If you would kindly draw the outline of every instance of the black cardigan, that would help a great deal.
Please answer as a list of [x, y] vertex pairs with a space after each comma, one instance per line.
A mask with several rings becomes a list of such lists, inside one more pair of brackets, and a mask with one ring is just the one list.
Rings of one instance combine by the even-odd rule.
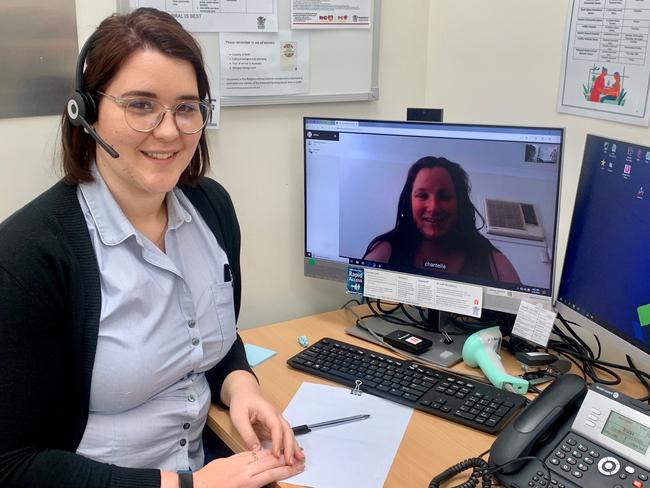
[[[94, 251], [74, 186], [59, 182], [0, 224], [0, 486], [39, 488], [44, 487], [156, 487], [160, 486], [160, 470], [127, 468], [96, 462], [75, 454], [87, 424], [91, 378], [97, 342], [101, 302], [100, 279]], [[240, 262], [240, 232], [233, 205], [225, 189], [213, 180], [203, 178], [197, 187], [180, 187], [204, 219], [225, 251], [233, 272], [235, 313], [238, 317], [241, 295]], [[216, 366], [206, 373], [214, 401], [218, 401], [223, 380], [232, 371], [242, 369], [250, 371], [239, 335], [231, 350]]]

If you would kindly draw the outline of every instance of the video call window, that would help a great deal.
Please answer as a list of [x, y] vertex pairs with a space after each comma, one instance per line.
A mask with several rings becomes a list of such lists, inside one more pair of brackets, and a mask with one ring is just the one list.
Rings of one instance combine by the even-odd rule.
[[[560, 157], [562, 130], [551, 129], [319, 119], [305, 119], [306, 192], [306, 256], [330, 257], [343, 262], [486, 285], [496, 284], [503, 288], [550, 295], [554, 253]], [[439, 252], [445, 246], [455, 252]]]

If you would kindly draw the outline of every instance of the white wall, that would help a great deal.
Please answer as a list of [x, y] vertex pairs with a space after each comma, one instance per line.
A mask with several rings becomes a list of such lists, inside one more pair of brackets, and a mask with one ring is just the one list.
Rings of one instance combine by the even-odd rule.
[[[237, 210], [242, 231], [243, 300], [239, 326], [250, 327], [338, 308], [347, 300], [343, 284], [303, 277], [303, 162], [301, 132], [302, 116], [323, 116], [404, 119], [407, 106], [422, 106], [424, 100], [429, 1], [425, 0], [384, 0], [382, 4], [380, 67], [380, 98], [377, 102], [223, 108], [221, 115], [221, 130], [210, 132], [209, 141], [213, 166], [212, 175], [230, 191]], [[54, 148], [58, 129], [58, 116], [0, 120], [0, 221], [56, 181]], [[115, 9], [115, 0], [76, 1], [80, 45], [101, 20]]]

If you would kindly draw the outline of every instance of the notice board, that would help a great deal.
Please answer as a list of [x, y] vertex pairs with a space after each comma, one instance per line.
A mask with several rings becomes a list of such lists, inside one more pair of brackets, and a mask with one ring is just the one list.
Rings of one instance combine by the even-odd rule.
[[[380, 0], [372, 0], [370, 29], [320, 29], [300, 30], [309, 33], [310, 84], [308, 92], [288, 95], [221, 97], [221, 106], [230, 106], [333, 102], [376, 100], [379, 96], [378, 77]], [[193, 36], [197, 39], [202, 48], [213, 93], [219, 94], [220, 64], [219, 33], [192, 32]], [[291, 0], [278, 0], [278, 27], [280, 31], [290, 30], [291, 25], [290, 18]], [[117, 0], [117, 8], [119, 12], [127, 12], [134, 3], [129, 0]]]

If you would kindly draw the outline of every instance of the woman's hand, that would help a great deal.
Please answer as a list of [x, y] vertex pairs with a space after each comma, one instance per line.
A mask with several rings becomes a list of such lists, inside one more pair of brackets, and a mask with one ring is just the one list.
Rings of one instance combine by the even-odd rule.
[[270, 483], [285, 479], [304, 471], [304, 463], [296, 463], [292, 466], [287, 465], [283, 457], [277, 458], [270, 450], [263, 449], [255, 451], [247, 451], [224, 458], [217, 458], [193, 474], [193, 484], [195, 488], [260, 488]]
[[272, 444], [272, 454], [278, 459], [283, 453], [284, 463], [291, 466], [305, 462], [305, 457], [294, 436], [291, 428], [287, 422], [272, 404], [262, 396], [260, 388], [254, 376], [245, 371], [234, 371], [228, 375], [223, 384], [221, 395], [222, 401], [230, 407], [230, 416], [233, 424], [242, 437], [248, 448], [255, 451], [261, 448], [261, 441], [270, 440]]

